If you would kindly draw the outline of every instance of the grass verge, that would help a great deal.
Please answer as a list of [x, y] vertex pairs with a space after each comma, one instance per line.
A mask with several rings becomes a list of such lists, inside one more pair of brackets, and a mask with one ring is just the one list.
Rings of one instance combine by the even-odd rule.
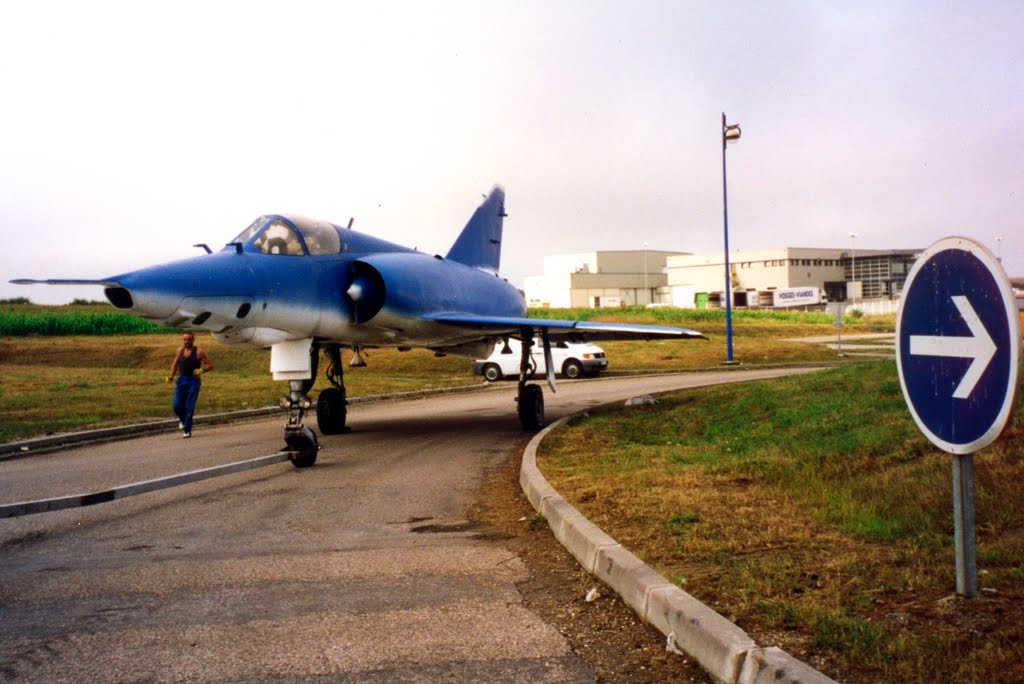
[[173, 333], [174, 329], [164, 327], [138, 317], [113, 309], [109, 306], [100, 304], [60, 306], [48, 306], [25, 304], [7, 304], [0, 307], [0, 337], [21, 337], [29, 335], [62, 336], [85, 335], [128, 335]]
[[541, 447], [540, 466], [553, 485], [590, 519], [670, 579], [747, 630], [761, 645], [778, 645], [844, 682], [1024, 681], [1024, 497], [1018, 484], [1024, 479], [1024, 418], [1020, 409], [1003, 440], [975, 456], [980, 598], [967, 602], [950, 597], [954, 590], [950, 457], [931, 446], [915, 427], [902, 398], [894, 362], [875, 362], [767, 382], [707, 388], [663, 397], [657, 406], [599, 412], [553, 435]]

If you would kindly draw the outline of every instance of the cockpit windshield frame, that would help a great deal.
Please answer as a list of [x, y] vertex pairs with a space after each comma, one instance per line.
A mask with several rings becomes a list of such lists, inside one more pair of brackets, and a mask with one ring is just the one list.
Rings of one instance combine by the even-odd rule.
[[297, 228], [310, 254], [315, 256], [337, 254], [344, 250], [337, 228], [329, 222], [314, 220], [296, 216], [288, 216], [289, 222]]
[[257, 218], [229, 244], [250, 244], [259, 252], [270, 255], [300, 256], [309, 255], [319, 256], [337, 254], [344, 251], [344, 246], [338, 233], [338, 229], [331, 223], [298, 217], [271, 215], [265, 215]]
[[244, 230], [228, 244], [244, 244], [248, 242], [268, 223], [272, 221], [274, 217], [266, 216], [259, 216]]

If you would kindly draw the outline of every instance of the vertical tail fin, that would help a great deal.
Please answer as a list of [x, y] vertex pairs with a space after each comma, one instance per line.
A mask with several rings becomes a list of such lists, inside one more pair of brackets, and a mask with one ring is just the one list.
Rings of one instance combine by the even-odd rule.
[[446, 259], [497, 273], [499, 268], [503, 221], [505, 216], [504, 203], [504, 190], [499, 186], [495, 186], [485, 200], [475, 212], [460, 234], [447, 254]]

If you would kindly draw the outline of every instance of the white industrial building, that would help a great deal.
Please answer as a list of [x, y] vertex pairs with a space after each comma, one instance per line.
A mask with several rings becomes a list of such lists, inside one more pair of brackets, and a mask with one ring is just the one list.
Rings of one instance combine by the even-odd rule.
[[[723, 252], [695, 254], [654, 250], [632, 250], [555, 255], [544, 257], [544, 275], [526, 277], [524, 287], [528, 306], [558, 308], [661, 304], [685, 308], [724, 307], [725, 275]], [[767, 307], [794, 304], [817, 304], [825, 301], [896, 302], [914, 261], [921, 250], [857, 250], [818, 248], [783, 247], [733, 252], [730, 256], [730, 285], [734, 307]]]
[[534, 308], [586, 308], [643, 305], [654, 303], [670, 303], [671, 297], [665, 269], [667, 259], [681, 253], [656, 250], [633, 250], [629, 251], [601, 251], [544, 256], [544, 275], [525, 277], [524, 290], [528, 306]]
[[[729, 272], [733, 306], [779, 306], [777, 291], [800, 289], [817, 289], [820, 294], [819, 300], [844, 301], [883, 299], [894, 300], [898, 298], [910, 269], [920, 250], [859, 250], [855, 252], [841, 249], [784, 247], [768, 249], [737, 251], [730, 255]], [[724, 307], [725, 275], [724, 254], [720, 252], [669, 257], [667, 265], [667, 277], [674, 307]]]

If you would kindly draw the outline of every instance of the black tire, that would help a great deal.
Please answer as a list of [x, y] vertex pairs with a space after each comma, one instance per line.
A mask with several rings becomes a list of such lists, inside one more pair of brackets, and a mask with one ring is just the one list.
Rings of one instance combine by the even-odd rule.
[[319, 447], [315, 433], [308, 426], [292, 431], [286, 431], [285, 438], [288, 450], [292, 452], [291, 461], [295, 468], [305, 468], [313, 466], [318, 455]]
[[497, 364], [489, 363], [483, 367], [482, 372], [483, 377], [489, 382], [494, 382], [500, 380], [503, 376], [500, 368]]
[[544, 401], [542, 389], [537, 385], [524, 385], [520, 391], [519, 396], [518, 413], [522, 427], [526, 430], [535, 431], [544, 427]]
[[319, 393], [316, 410], [317, 416], [317, 424], [322, 434], [327, 435], [340, 434], [346, 431], [347, 406], [345, 393], [337, 388], [331, 387], [325, 389]]
[[583, 377], [584, 371], [582, 364], [577, 359], [567, 359], [563, 365], [562, 372], [563, 376], [570, 379], [577, 379]]

